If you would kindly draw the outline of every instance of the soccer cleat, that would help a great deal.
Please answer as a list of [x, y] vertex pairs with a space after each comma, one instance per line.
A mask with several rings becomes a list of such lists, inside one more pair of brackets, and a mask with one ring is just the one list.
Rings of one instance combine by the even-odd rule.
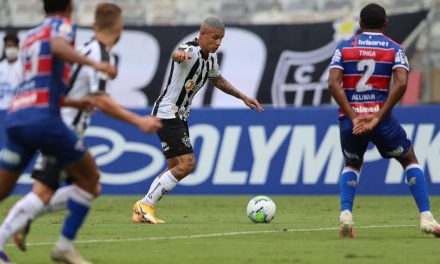
[[2, 251], [0, 251], [0, 264], [11, 264], [11, 261], [10, 263], [9, 259], [6, 254]]
[[21, 230], [14, 234], [13, 239], [17, 247], [22, 251], [26, 251], [26, 238], [30, 230], [31, 222], [29, 220], [25, 227]]
[[354, 229], [353, 231], [354, 224], [351, 213], [347, 211], [348, 212], [345, 212], [341, 213], [340, 220], [340, 225], [339, 236], [342, 237], [355, 238], [356, 235], [355, 234]]
[[420, 229], [423, 233], [428, 234], [432, 234], [436, 237], [440, 237], [440, 224], [431, 216], [429, 217], [421, 217], [420, 224]]
[[67, 250], [61, 250], [56, 247], [54, 247], [51, 253], [51, 256], [52, 260], [69, 264], [91, 264], [91, 262], [86, 261], [75, 249]]
[[154, 208], [152, 205], [149, 205], [145, 204], [140, 200], [134, 204], [133, 209], [133, 213], [131, 219], [133, 223], [143, 223], [160, 224], [165, 223], [164, 221], [155, 217]]

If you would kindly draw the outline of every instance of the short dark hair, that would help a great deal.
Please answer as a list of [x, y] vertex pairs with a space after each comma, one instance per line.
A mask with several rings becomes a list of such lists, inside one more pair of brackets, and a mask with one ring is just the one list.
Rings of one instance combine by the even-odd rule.
[[361, 21], [363, 24], [363, 28], [366, 29], [380, 29], [384, 27], [387, 17], [385, 9], [381, 6], [377, 4], [373, 3], [366, 5], [362, 10], [361, 9], [360, 16]]
[[16, 31], [8, 31], [4, 37], [4, 39], [3, 37], [4, 42], [9, 41], [15, 41], [18, 46], [19, 42], [19, 39]]
[[65, 11], [71, 2], [71, 0], [43, 0], [44, 6], [44, 10], [46, 14], [51, 13], [57, 12], [61, 12]]

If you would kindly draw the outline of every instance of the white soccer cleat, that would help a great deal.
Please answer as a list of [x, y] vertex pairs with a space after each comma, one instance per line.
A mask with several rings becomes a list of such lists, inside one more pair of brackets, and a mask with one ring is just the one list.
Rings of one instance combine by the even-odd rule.
[[85, 260], [75, 249], [67, 250], [61, 250], [56, 247], [54, 247], [51, 253], [51, 256], [52, 260], [69, 264], [92, 264], [92, 263]]
[[440, 237], [440, 224], [431, 216], [433, 215], [429, 215], [425, 216], [421, 216], [420, 223], [420, 229], [423, 233], [428, 234], [432, 234], [436, 237]]
[[340, 237], [356, 238], [355, 237], [355, 233], [353, 229], [354, 225], [353, 218], [351, 212], [347, 211], [343, 211], [340, 216], [340, 228], [339, 233]]

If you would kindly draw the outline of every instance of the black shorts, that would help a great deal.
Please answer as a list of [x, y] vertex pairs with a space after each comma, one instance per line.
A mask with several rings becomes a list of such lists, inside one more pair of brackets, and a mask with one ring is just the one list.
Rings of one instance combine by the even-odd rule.
[[62, 167], [57, 166], [55, 162], [54, 162], [49, 158], [45, 157], [40, 154], [37, 159], [36, 163], [32, 172], [31, 177], [36, 180], [42, 183], [51, 189], [55, 191], [60, 187], [60, 184], [66, 182], [68, 178]]
[[167, 159], [186, 154], [193, 153], [193, 149], [191, 144], [190, 139], [189, 131], [187, 122], [177, 118], [172, 119], [162, 119], [163, 126], [157, 133], [161, 142], [162, 148], [164, 154]]

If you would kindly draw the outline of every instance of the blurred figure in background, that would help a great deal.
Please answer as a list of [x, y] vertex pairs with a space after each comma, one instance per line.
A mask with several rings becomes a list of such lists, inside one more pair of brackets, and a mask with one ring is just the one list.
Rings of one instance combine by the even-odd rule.
[[4, 38], [3, 58], [0, 62], [0, 110], [7, 109], [14, 95], [14, 92], [20, 81], [20, 77], [22, 73], [22, 70], [20, 60], [18, 59], [19, 51], [19, 39], [16, 32], [7, 32]]

